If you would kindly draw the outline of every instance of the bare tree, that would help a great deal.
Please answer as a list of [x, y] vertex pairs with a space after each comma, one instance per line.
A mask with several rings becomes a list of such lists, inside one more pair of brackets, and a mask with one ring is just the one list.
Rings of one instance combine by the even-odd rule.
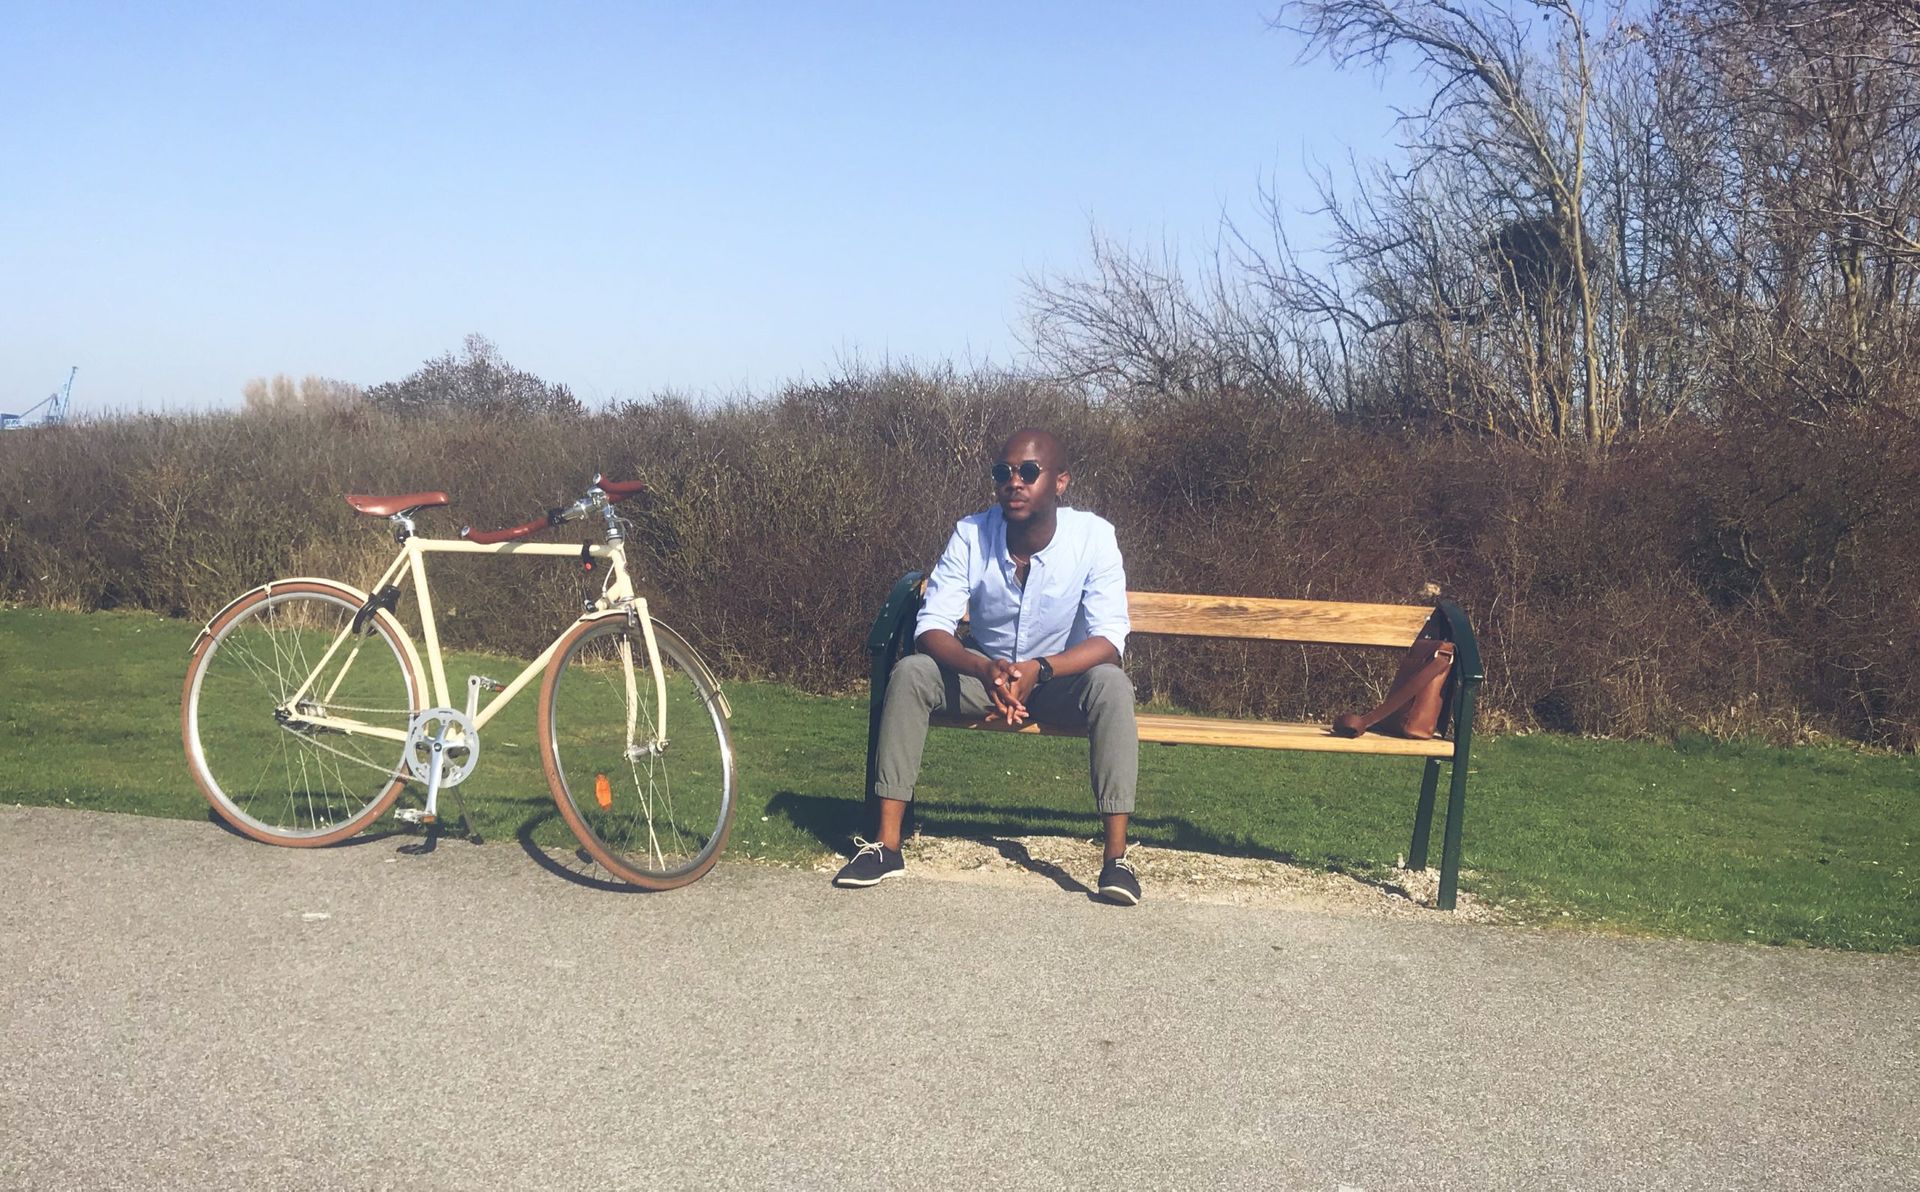
[[1262, 300], [1256, 288], [1218, 249], [1190, 281], [1175, 249], [1163, 245], [1157, 253], [1140, 252], [1094, 232], [1091, 277], [1030, 277], [1026, 283], [1027, 345], [1058, 380], [1083, 385], [1100, 394], [1193, 396], [1230, 389], [1250, 391], [1283, 403], [1305, 402], [1309, 390], [1302, 374], [1313, 333], [1288, 317], [1288, 312]]
[[1656, 0], [1652, 7], [1613, 0], [1296, 0], [1276, 20], [1305, 38], [1306, 53], [1346, 65], [1411, 64], [1430, 85], [1429, 102], [1404, 116], [1406, 168], [1356, 164], [1347, 186], [1322, 177], [1320, 215], [1332, 230], [1325, 243], [1300, 250], [1287, 232], [1290, 215], [1270, 193], [1256, 222], [1226, 228], [1210, 259], [1131, 250], [1095, 235], [1091, 277], [1029, 281], [1030, 346], [1060, 374], [1106, 392], [1191, 394], [1232, 389], [1318, 399], [1352, 416], [1423, 422], [1595, 447], [1677, 416], [1713, 417], [1756, 407], [1815, 423], [1843, 409], [1869, 407], [1920, 416], [1920, 9], [1909, 0]]
[[[1525, 295], [1535, 334], [1531, 356], [1542, 370], [1573, 362], [1581, 380], [1576, 394], [1557, 379], [1545, 384], [1548, 423], [1554, 437], [1567, 437], [1575, 427], [1590, 444], [1603, 445], [1619, 426], [1619, 408], [1603, 364], [1599, 286], [1587, 215], [1588, 142], [1596, 78], [1595, 49], [1587, 5], [1569, 0], [1531, 0], [1517, 9], [1486, 4], [1469, 6], [1444, 0], [1300, 0], [1284, 8], [1279, 22], [1307, 38], [1307, 54], [1323, 54], [1338, 64], [1384, 65], [1397, 54], [1411, 55], [1418, 71], [1434, 85], [1429, 107], [1405, 117], [1413, 134], [1414, 174], [1444, 164], [1480, 198], [1483, 212], [1506, 212], [1499, 226], [1484, 229], [1485, 244], [1515, 295]], [[1519, 17], [1521, 12], [1542, 16], [1547, 33]], [[1552, 305], [1564, 297], [1570, 308], [1568, 323]]]
[[1721, 294], [1720, 347], [1727, 384], [1793, 417], [1822, 419], [1837, 405], [1913, 405], [1920, 340], [1915, 314], [1920, 268], [1920, 23], [1911, 4], [1870, 0], [1671, 0], [1658, 8], [1649, 28], [1661, 78], [1688, 88], [1709, 135], [1712, 197], [1734, 216], [1734, 227], [1703, 246]]
[[566, 385], [548, 382], [508, 364], [485, 336], [467, 335], [461, 357], [450, 352], [426, 362], [420, 369], [400, 381], [373, 386], [366, 395], [370, 404], [403, 416], [414, 417], [457, 411], [519, 417], [579, 414], [583, 409]]

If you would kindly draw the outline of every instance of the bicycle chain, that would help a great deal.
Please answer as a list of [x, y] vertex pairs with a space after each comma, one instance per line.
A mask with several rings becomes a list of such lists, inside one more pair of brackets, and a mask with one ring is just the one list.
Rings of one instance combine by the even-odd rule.
[[[301, 739], [318, 748], [374, 770], [386, 770], [391, 778], [406, 778], [398, 767], [384, 767], [379, 763], [347, 752], [326, 743], [310, 733], [300, 733]], [[298, 731], [287, 727], [289, 733]]]
[[378, 708], [329, 703], [313, 705], [329, 713], [338, 711], [345, 712], [370, 713], [384, 715], [399, 715], [411, 718], [416, 712], [410, 708]]

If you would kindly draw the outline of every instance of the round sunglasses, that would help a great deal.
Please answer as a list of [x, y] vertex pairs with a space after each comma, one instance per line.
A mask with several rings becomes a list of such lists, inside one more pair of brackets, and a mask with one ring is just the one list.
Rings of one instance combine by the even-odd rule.
[[1044, 468], [1036, 461], [1027, 459], [1016, 467], [1005, 462], [995, 462], [991, 468], [991, 476], [996, 486], [1003, 486], [1011, 482], [1012, 478], [1017, 474], [1023, 483], [1030, 485], [1036, 483]]

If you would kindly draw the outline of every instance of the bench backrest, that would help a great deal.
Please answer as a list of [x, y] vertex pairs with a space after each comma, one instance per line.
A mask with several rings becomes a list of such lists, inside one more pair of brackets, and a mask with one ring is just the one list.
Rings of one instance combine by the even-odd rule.
[[1133, 633], [1267, 640], [1301, 643], [1403, 647], [1410, 645], [1436, 613], [1432, 606], [1410, 606], [1128, 591], [1128, 604]]

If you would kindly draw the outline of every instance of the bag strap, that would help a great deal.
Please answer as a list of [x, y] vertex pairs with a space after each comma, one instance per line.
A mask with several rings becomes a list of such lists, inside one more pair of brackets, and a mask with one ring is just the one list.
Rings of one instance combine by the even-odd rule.
[[1359, 718], [1358, 729], [1361, 734], [1403, 709], [1431, 683], [1451, 666], [1454, 658], [1454, 648], [1452, 642], [1441, 642], [1436, 648], [1433, 655], [1419, 670], [1395, 686], [1381, 705]]

